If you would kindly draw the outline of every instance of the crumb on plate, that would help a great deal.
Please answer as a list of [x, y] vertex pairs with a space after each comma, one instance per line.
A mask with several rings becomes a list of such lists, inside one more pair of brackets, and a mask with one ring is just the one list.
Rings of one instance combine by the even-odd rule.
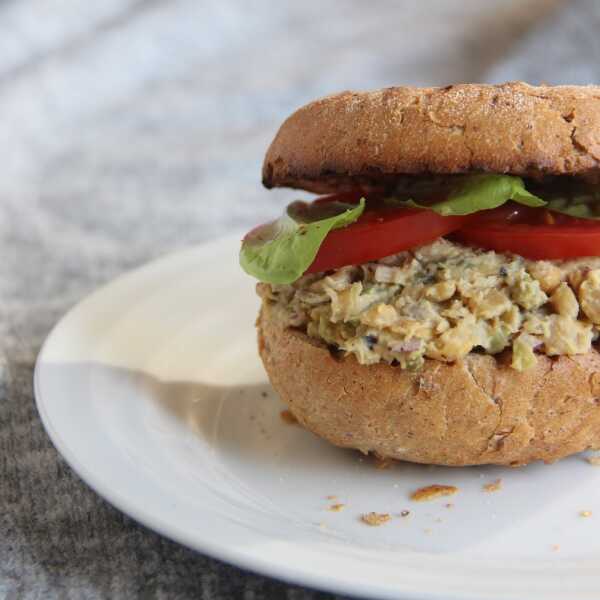
[[586, 459], [588, 463], [594, 466], [600, 466], [600, 455], [596, 455], [588, 457]]
[[591, 517], [592, 515], [592, 511], [590, 510], [581, 510], [579, 514], [581, 517], [586, 518]]
[[502, 479], [498, 479], [493, 482], [483, 485], [483, 490], [488, 493], [491, 493], [496, 492], [502, 489]]
[[382, 513], [370, 512], [365, 514], [361, 515], [360, 520], [364, 523], [370, 526], [379, 526], [391, 520], [391, 516], [387, 513]]
[[342, 503], [337, 503], [330, 505], [328, 510], [332, 511], [333, 512], [338, 512], [342, 511], [345, 507], [346, 505]]
[[414, 501], [429, 501], [442, 496], [448, 496], [456, 494], [458, 492], [458, 488], [454, 486], [435, 484], [420, 488], [411, 494], [411, 499]]

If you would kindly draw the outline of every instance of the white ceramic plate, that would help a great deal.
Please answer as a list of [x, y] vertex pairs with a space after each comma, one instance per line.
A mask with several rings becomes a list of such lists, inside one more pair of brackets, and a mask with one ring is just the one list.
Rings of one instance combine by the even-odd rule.
[[[258, 305], [253, 283], [237, 266], [238, 236], [169, 256], [117, 279], [78, 305], [54, 328], [39, 357], [34, 381], [40, 415], [54, 444], [76, 472], [105, 499], [145, 525], [194, 549], [248, 569], [300, 584], [355, 595], [383, 598], [597, 600], [600, 596], [600, 469], [575, 456], [551, 467], [538, 464], [521, 469], [481, 468], [454, 469], [398, 464], [383, 470], [357, 453], [333, 448], [308, 432], [281, 419], [282, 405], [269, 385], [255, 349], [254, 321]], [[411, 503], [408, 495], [417, 488], [434, 482], [458, 486], [456, 496], [426, 503]], [[371, 511], [389, 513], [393, 519], [380, 527], [368, 527], [358, 517]], [[502, 478], [501, 491], [484, 493], [483, 485]], [[334, 503], [346, 504], [341, 513], [327, 510]], [[588, 519], [579, 515], [584, 509], [593, 511]]]

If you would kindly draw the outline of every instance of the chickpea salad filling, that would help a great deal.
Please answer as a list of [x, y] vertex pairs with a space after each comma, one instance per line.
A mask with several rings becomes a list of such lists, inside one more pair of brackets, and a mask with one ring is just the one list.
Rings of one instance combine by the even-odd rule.
[[368, 365], [383, 362], [407, 369], [419, 369], [427, 358], [450, 363], [476, 351], [492, 355], [511, 350], [511, 367], [520, 371], [534, 367], [540, 354], [551, 356], [587, 354], [600, 333], [600, 184], [567, 177], [536, 181], [505, 174], [478, 173], [455, 176], [400, 178], [387, 193], [352, 191], [319, 198], [311, 203], [299, 201], [290, 204], [281, 218], [253, 229], [241, 240], [240, 263], [247, 273], [259, 279], [258, 294], [275, 306], [285, 326], [295, 327]]
[[257, 290], [263, 301], [276, 306], [283, 325], [300, 329], [308, 335], [355, 357], [359, 363], [367, 365], [383, 362], [412, 370], [420, 369], [426, 357], [447, 362], [456, 361], [474, 350], [492, 355], [512, 349], [512, 367], [520, 371], [534, 367], [537, 353], [551, 356], [584, 354], [590, 350], [600, 331], [600, 257], [565, 260], [530, 260], [517, 255], [473, 248], [441, 237], [431, 243], [387, 257], [358, 265], [305, 274], [291, 283], [258, 283]]

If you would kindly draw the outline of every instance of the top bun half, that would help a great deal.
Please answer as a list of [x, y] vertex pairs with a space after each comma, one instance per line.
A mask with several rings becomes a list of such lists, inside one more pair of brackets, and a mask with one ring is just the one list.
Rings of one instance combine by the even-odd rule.
[[314, 101], [296, 111], [284, 122], [267, 152], [263, 167], [263, 182], [266, 187], [289, 187], [324, 193], [354, 188], [380, 187], [402, 175], [455, 174], [474, 172], [493, 172], [537, 178], [568, 175], [594, 181], [600, 180], [600, 86], [532, 86], [519, 82], [498, 85], [466, 84], [437, 88], [394, 87], [370, 92], [344, 92]]

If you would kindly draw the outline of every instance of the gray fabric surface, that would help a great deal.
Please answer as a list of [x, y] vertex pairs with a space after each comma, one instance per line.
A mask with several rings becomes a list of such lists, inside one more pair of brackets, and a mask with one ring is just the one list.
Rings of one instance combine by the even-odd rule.
[[511, 49], [505, 58], [487, 72], [484, 81], [494, 83], [519, 78], [534, 84], [546, 83], [551, 85], [566, 84], [586, 85], [592, 83], [597, 85], [600, 81], [600, 65], [597, 60], [600, 55], [600, 38], [597, 33], [600, 26], [600, 6], [596, 0], [580, 0], [568, 4], [566, 9], [557, 11], [547, 19], [542, 21], [526, 36]]
[[[264, 192], [258, 182], [263, 153], [280, 120], [302, 102], [338, 89], [375, 87], [397, 83], [442, 84], [462, 80], [529, 78], [589, 82], [596, 74], [598, 5], [591, 0], [563, 7], [560, 1], [457, 0], [287, 2], [116, 0], [103, 1], [25, 0], [0, 2], [0, 104], [3, 163], [0, 190], [0, 598], [184, 598], [307, 599], [333, 597], [246, 573], [185, 549], [142, 528], [98, 498], [63, 463], [43, 431], [32, 401], [32, 369], [43, 338], [64, 312], [99, 284], [168, 250], [213, 238], [233, 228], [248, 226], [270, 216], [290, 192]], [[542, 20], [558, 6], [559, 16], [545, 25]], [[493, 66], [507, 52], [511, 60]]]

